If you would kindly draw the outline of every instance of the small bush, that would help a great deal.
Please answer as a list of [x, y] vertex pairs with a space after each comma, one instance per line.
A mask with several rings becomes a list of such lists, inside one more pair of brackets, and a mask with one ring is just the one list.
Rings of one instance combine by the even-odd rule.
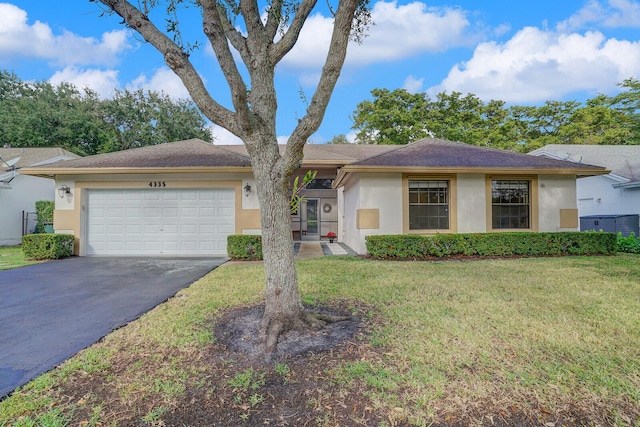
[[458, 256], [537, 256], [570, 255], [615, 254], [617, 249], [615, 233], [547, 232], [541, 233], [519, 232], [504, 233], [435, 234], [430, 236], [418, 235], [374, 235], [365, 237], [368, 254], [376, 258], [412, 259], [419, 258]]
[[227, 248], [228, 256], [233, 260], [262, 260], [262, 244], [260, 235], [229, 235], [228, 237]]
[[22, 241], [22, 248], [25, 258], [38, 260], [53, 259], [59, 259], [73, 255], [74, 240], [74, 236], [67, 234], [31, 234], [23, 236]]
[[53, 220], [55, 205], [54, 201], [45, 200], [35, 201], [35, 206], [37, 218], [36, 233], [45, 233], [45, 224], [52, 224]]
[[618, 252], [622, 252], [640, 254], [640, 238], [636, 238], [635, 233], [631, 232], [628, 237], [623, 237], [622, 233], [619, 232], [617, 235], [617, 248]]

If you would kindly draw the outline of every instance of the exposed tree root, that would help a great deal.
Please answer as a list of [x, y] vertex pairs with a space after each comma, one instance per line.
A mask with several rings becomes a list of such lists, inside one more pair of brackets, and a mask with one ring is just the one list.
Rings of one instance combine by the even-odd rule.
[[270, 357], [270, 356], [276, 353], [278, 339], [284, 328], [282, 321], [277, 320], [269, 323], [269, 324], [265, 332], [265, 339], [264, 337], [265, 345], [265, 353], [266, 357]]
[[300, 317], [284, 321], [280, 319], [270, 320], [263, 319], [263, 331], [261, 342], [264, 342], [264, 354], [266, 362], [272, 360], [276, 354], [280, 337], [288, 332], [293, 331], [303, 334], [307, 333], [320, 331], [327, 327], [328, 324], [350, 320], [353, 320], [351, 316], [342, 316], [310, 311], [305, 309]]
[[328, 324], [349, 320], [352, 318], [349, 316], [340, 316], [325, 314], [317, 312], [310, 311], [306, 311], [304, 318], [304, 322], [313, 330], [319, 330], [325, 327]]
[[347, 312], [344, 308], [326, 306], [306, 308], [300, 311], [298, 315], [288, 319], [276, 318], [265, 324], [264, 313], [264, 305], [257, 306], [238, 308], [229, 312], [216, 322], [215, 335], [219, 343], [225, 345], [232, 351], [244, 354], [259, 363], [268, 363], [274, 359], [285, 356], [295, 356], [307, 353], [315, 353], [329, 350], [340, 343], [351, 338], [356, 332], [361, 320], [356, 316], [342, 315]]

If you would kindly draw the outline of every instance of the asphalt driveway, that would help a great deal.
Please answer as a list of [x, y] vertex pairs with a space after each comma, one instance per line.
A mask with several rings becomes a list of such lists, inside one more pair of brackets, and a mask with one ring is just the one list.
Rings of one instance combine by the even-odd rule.
[[0, 272], [0, 399], [39, 375], [51, 369], [83, 349], [93, 344], [112, 331], [128, 323], [174, 295], [178, 292], [226, 261], [226, 258], [128, 258], [73, 257]]

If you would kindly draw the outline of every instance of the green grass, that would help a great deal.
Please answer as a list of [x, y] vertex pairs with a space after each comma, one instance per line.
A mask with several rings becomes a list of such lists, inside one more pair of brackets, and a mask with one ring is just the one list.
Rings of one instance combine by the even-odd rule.
[[0, 247], [0, 270], [4, 270], [21, 267], [37, 263], [42, 261], [26, 260], [20, 246], [11, 246], [9, 247]]
[[[526, 412], [533, 403], [549, 412], [560, 411], [563, 405], [575, 404], [610, 425], [638, 425], [640, 412], [640, 255], [624, 254], [608, 257], [568, 257], [507, 260], [420, 262], [385, 262], [346, 257], [329, 257], [300, 261], [297, 266], [304, 301], [361, 301], [374, 309], [361, 313], [354, 302], [354, 314], [379, 319], [367, 343], [380, 350], [376, 359], [342, 362], [326, 374], [339, 394], [341, 390], [361, 393], [391, 424], [401, 421], [416, 425], [443, 422], [451, 413], [460, 418], [482, 407], [489, 415], [513, 406]], [[154, 421], [183, 394], [187, 386], [204, 387], [208, 380], [197, 369], [185, 370], [179, 359], [199, 356], [212, 336], [208, 326], [213, 318], [231, 307], [259, 302], [262, 295], [262, 264], [243, 264], [218, 268], [161, 306], [82, 353], [58, 369], [46, 374], [0, 404], [0, 425], [39, 425], [38, 420], [51, 419], [50, 425], [63, 425], [79, 407], [75, 402], [56, 402], [55, 387], [76, 371], [96, 376], [123, 357], [131, 358], [130, 368], [122, 377], [106, 378], [109, 387], [116, 389], [123, 406], [135, 406], [134, 397], [144, 394], [161, 395], [163, 404], [154, 408], [137, 408], [146, 423]], [[227, 380], [251, 406], [260, 404], [262, 397], [251, 385], [262, 379], [257, 372], [246, 370]], [[156, 365], [157, 378], [135, 378], [135, 363]], [[111, 402], [89, 402], [104, 412]], [[283, 364], [275, 371], [281, 376], [290, 374]]]

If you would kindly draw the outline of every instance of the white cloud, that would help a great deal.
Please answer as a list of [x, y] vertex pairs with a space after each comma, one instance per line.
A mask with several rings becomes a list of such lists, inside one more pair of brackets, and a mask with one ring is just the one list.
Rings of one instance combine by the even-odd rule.
[[76, 67], [67, 67], [62, 70], [55, 73], [49, 80], [51, 84], [56, 85], [65, 82], [73, 84], [79, 89], [89, 88], [98, 93], [101, 98], [108, 98], [113, 96], [114, 89], [118, 87], [118, 71], [114, 70], [80, 69]]
[[[352, 66], [361, 66], [377, 62], [396, 61], [428, 52], [442, 52], [454, 46], [468, 45], [471, 41], [467, 31], [470, 24], [462, 10], [450, 8], [430, 8], [421, 2], [414, 2], [404, 5], [399, 5], [394, 1], [390, 2], [380, 1], [373, 6], [372, 15], [374, 24], [368, 30], [368, 35], [361, 45], [353, 43], [349, 46], [346, 64]], [[319, 70], [325, 60], [332, 32], [333, 20], [316, 13], [308, 19], [293, 50], [284, 59], [282, 65], [293, 68]], [[315, 81], [312, 77], [309, 81]]]
[[210, 132], [214, 137], [214, 145], [242, 145], [243, 141], [239, 138], [224, 128], [213, 124], [210, 128]]
[[402, 88], [413, 94], [420, 92], [423, 88], [424, 78], [415, 78], [414, 76], [410, 75], [405, 80], [402, 86]]
[[361, 45], [351, 45], [347, 59], [348, 63], [361, 65], [381, 61], [394, 61], [426, 53], [443, 52], [454, 46], [466, 46], [472, 41], [466, 32], [470, 25], [463, 11], [459, 9], [435, 7], [427, 7], [423, 2], [415, 2], [404, 5], [397, 5], [396, 1], [390, 2], [378, 1], [372, 9], [372, 16], [375, 24], [369, 30], [369, 35]]
[[57, 65], [63, 66], [74, 65], [102, 65], [111, 66], [118, 62], [118, 55], [130, 48], [127, 38], [127, 30], [120, 30], [104, 33], [99, 40], [94, 37], [81, 37], [66, 31], [59, 35], [54, 35], [48, 24], [37, 21], [32, 25], [28, 24], [27, 13], [15, 5], [0, 2], [0, 63], [9, 63], [14, 58], [22, 57], [48, 60]]
[[153, 75], [149, 77], [145, 74], [141, 74], [131, 82], [126, 85], [127, 90], [134, 91], [140, 89], [158, 92], [163, 92], [171, 97], [175, 99], [190, 99], [190, 95], [180, 79], [173, 71], [166, 67], [162, 67], [155, 70]]
[[640, 27], [640, 3], [632, 0], [609, 0], [606, 5], [597, 0], [590, 0], [584, 7], [566, 20], [561, 22], [557, 26], [557, 30], [561, 32], [568, 32], [583, 28], [588, 25], [595, 24], [613, 28], [624, 27], [636, 28]]
[[356, 142], [357, 132], [353, 131], [352, 131], [348, 133], [347, 132], [346, 137], [349, 142], [350, 143], [354, 143]]
[[455, 91], [475, 94], [484, 100], [499, 99], [509, 102], [534, 102], [561, 98], [565, 95], [578, 91], [609, 92], [615, 88], [616, 83], [635, 75], [640, 75], [640, 42], [606, 39], [601, 32], [588, 32], [584, 34], [564, 34], [527, 27], [518, 32], [506, 43], [489, 42], [478, 45], [471, 59], [464, 63], [455, 65], [441, 84], [427, 90], [430, 95], [445, 91]]

